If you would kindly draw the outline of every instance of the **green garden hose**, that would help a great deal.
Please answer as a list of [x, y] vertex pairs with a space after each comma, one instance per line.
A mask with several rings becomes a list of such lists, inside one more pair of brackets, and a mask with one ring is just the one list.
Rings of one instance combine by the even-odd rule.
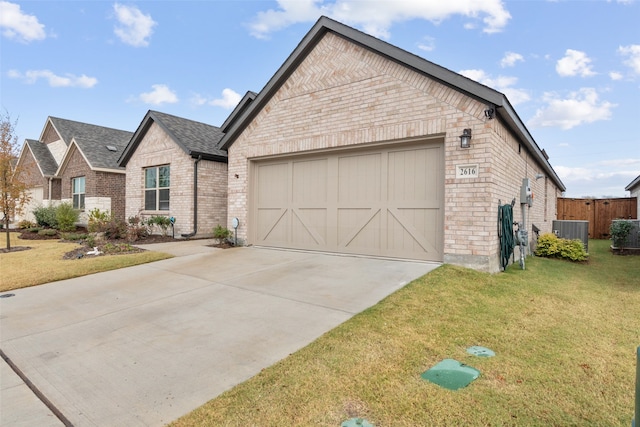
[[507, 204], [498, 207], [498, 233], [500, 245], [500, 264], [503, 270], [505, 270], [509, 263], [509, 259], [513, 252], [515, 246], [515, 242], [513, 230], [513, 205]]

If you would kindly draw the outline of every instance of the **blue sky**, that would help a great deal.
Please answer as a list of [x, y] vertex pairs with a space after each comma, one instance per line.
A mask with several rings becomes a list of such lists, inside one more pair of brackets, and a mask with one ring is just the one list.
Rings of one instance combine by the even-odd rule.
[[259, 92], [321, 15], [328, 16], [505, 93], [540, 147], [548, 153], [552, 165], [567, 187], [566, 197], [628, 196], [624, 189], [640, 172], [640, 58], [639, 1], [630, 0], [593, 1], [407, 0], [382, 1], [356, 0], [202, 1], [0, 1], [0, 107], [19, 122], [15, 130], [20, 141], [39, 138], [48, 115], [134, 132], [149, 109], [220, 126], [246, 90]]

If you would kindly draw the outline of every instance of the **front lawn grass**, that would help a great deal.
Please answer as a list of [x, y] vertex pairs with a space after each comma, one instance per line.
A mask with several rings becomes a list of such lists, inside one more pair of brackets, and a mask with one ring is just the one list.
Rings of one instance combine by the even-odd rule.
[[[173, 423], [173, 427], [197, 426], [337, 426], [351, 417], [363, 417], [376, 426], [563, 426], [568, 425], [617, 426], [630, 425], [634, 406], [636, 348], [640, 343], [640, 256], [613, 256], [609, 250], [610, 241], [594, 240], [589, 242], [590, 262], [576, 264], [560, 260], [530, 257], [524, 272], [515, 264], [503, 273], [492, 275], [446, 264], [417, 280], [288, 357]], [[448, 390], [421, 379], [420, 374], [445, 358], [453, 358], [481, 370], [481, 376], [467, 387], [456, 391]], [[481, 358], [466, 354], [466, 348], [473, 345], [485, 346], [495, 351], [496, 357]]]
[[[0, 292], [62, 280], [86, 275], [155, 261], [172, 257], [168, 254], [148, 251], [138, 253], [118, 255], [110, 255], [70, 260], [64, 260], [63, 255], [81, 246], [74, 243], [62, 242], [58, 240], [18, 240], [18, 233], [11, 233], [11, 247], [26, 246], [32, 249], [0, 254]], [[2, 232], [1, 237], [4, 243], [5, 236]]]

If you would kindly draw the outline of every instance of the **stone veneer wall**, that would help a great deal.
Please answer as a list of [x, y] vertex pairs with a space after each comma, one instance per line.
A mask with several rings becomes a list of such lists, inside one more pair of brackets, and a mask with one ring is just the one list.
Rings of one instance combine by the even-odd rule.
[[[249, 161], [260, 157], [349, 146], [443, 136], [445, 145], [444, 261], [492, 272], [498, 271], [498, 253], [497, 220], [498, 200], [507, 203], [519, 195], [522, 177], [529, 176], [537, 201], [530, 210], [531, 222], [550, 230], [551, 220], [555, 218], [555, 197], [558, 192], [551, 180], [537, 181], [533, 178], [540, 170], [524, 148], [518, 154], [517, 143], [498, 119], [488, 120], [484, 115], [486, 105], [447, 86], [411, 70], [329, 32], [313, 49], [242, 133], [229, 149], [229, 181], [228, 228], [233, 217], [239, 218], [238, 238], [247, 239]], [[456, 179], [456, 165], [478, 164], [479, 177], [471, 179]], [[461, 149], [459, 136], [464, 128], [472, 128], [471, 149]], [[517, 219], [519, 214], [519, 202], [514, 209]], [[546, 204], [541, 203], [546, 193]]]

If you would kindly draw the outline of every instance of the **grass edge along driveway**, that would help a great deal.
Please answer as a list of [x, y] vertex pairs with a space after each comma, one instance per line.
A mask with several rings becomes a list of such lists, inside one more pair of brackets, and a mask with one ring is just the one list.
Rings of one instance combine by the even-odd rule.
[[[591, 259], [587, 264], [576, 264], [554, 259], [529, 258], [525, 272], [513, 266], [503, 273], [492, 275], [446, 264], [417, 280], [323, 336], [308, 346], [176, 421], [170, 426], [337, 426], [351, 417], [363, 417], [376, 426], [483, 425], [629, 425], [633, 414], [636, 348], [640, 343], [640, 257], [611, 255], [608, 241], [590, 241]], [[481, 376], [466, 388], [451, 391], [422, 380], [420, 374], [445, 358], [453, 358], [481, 370]], [[479, 358], [466, 353], [466, 347], [481, 345], [496, 351], [495, 358]]]
[[159, 252], [148, 251], [137, 253], [113, 255], [103, 255], [95, 257], [85, 257], [81, 259], [64, 260], [63, 255], [80, 246], [75, 243], [64, 242], [57, 240], [22, 240], [17, 238], [18, 233], [11, 233], [11, 247], [26, 246], [32, 249], [0, 254], [0, 293], [12, 290], [86, 275], [111, 270], [152, 262], [173, 257], [171, 255]]

